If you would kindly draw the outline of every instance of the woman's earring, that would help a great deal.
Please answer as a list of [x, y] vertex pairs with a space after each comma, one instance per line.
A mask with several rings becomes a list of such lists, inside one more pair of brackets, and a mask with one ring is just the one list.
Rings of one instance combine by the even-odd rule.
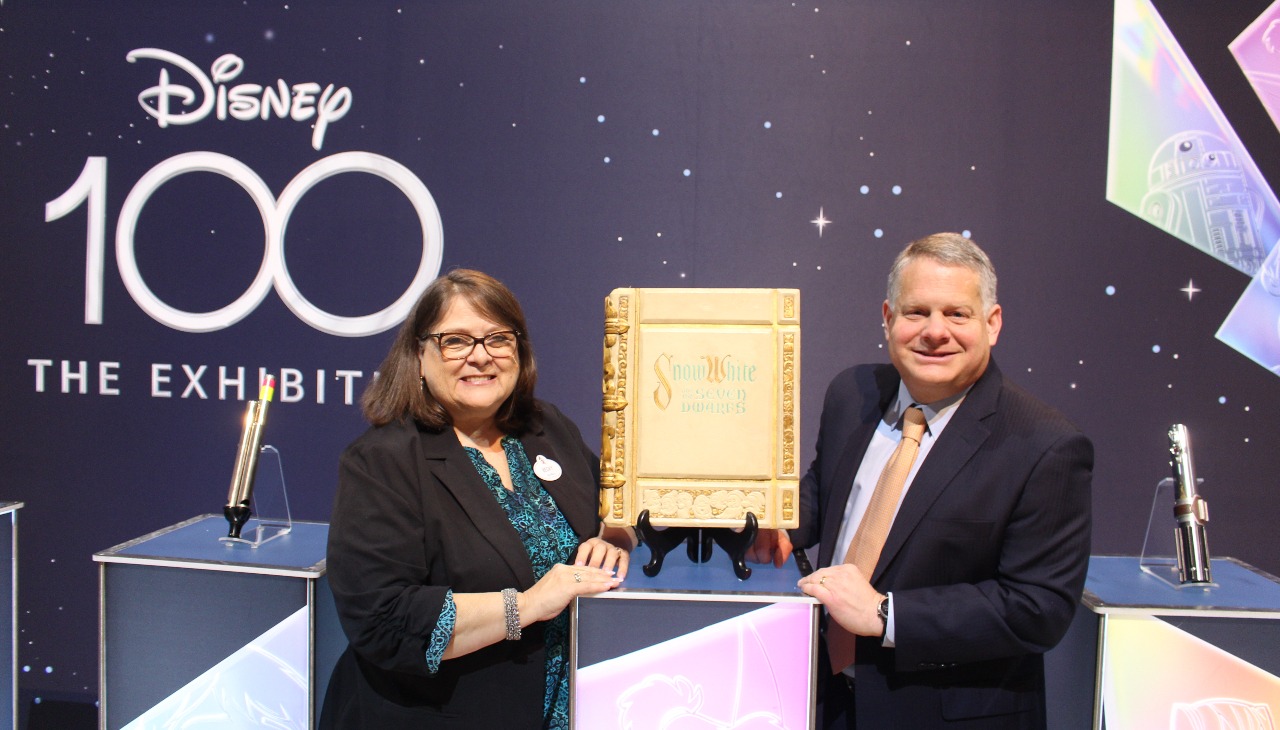
[[426, 390], [427, 385], [425, 381], [425, 377], [420, 375], [420, 387], [424, 390]]

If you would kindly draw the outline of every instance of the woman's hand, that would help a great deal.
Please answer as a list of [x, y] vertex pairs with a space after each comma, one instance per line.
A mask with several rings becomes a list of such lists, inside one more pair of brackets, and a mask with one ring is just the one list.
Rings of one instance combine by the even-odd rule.
[[573, 598], [607, 591], [619, 584], [622, 579], [614, 577], [611, 571], [595, 567], [557, 564], [528, 590], [519, 595], [519, 608], [522, 627], [534, 622], [549, 620], [559, 615]]
[[612, 571], [616, 569], [617, 577], [619, 581], [625, 578], [629, 564], [629, 552], [621, 547], [613, 544], [599, 537], [595, 537], [588, 540], [580, 545], [575, 561], [575, 566], [587, 566]]

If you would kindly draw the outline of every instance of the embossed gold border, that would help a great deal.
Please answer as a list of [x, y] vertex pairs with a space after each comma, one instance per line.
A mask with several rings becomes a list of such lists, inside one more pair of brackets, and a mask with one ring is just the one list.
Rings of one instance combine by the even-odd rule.
[[[630, 297], [626, 294], [619, 294], [616, 308], [612, 295], [605, 300], [604, 373], [603, 377], [601, 471], [600, 484], [608, 490], [601, 492], [600, 516], [611, 524], [624, 524], [626, 519], [623, 487], [626, 483], [626, 420], [624, 412], [627, 406], [628, 333], [630, 328], [628, 321]], [[617, 368], [611, 363], [614, 353], [617, 357]]]
[[657, 479], [638, 478], [635, 485], [635, 511], [649, 509], [651, 522], [661, 526], [713, 526], [722, 525], [740, 527], [749, 507], [762, 525], [785, 528], [798, 526], [794, 504], [799, 482], [777, 480], [763, 481]]
[[781, 410], [782, 426], [782, 461], [781, 476], [792, 476], [796, 474], [795, 412], [796, 408], [795, 397], [796, 385], [795, 381], [797, 338], [797, 332], [782, 332], [782, 406]]

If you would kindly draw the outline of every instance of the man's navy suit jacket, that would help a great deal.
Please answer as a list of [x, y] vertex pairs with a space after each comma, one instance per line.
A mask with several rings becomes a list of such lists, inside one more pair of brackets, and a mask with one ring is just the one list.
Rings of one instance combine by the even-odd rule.
[[[957, 409], [921, 465], [900, 506], [870, 583], [881, 593], [892, 592], [896, 648], [883, 648], [879, 638], [859, 638], [854, 682], [859, 730], [883, 727], [943, 727], [945, 720], [970, 720], [964, 727], [1043, 727], [1043, 656], [1066, 632], [1082, 594], [1090, 547], [1092, 444], [1070, 421], [1002, 376], [993, 360]], [[815, 460], [802, 482], [801, 526], [791, 534], [796, 545], [807, 547], [820, 542], [819, 568], [844, 560], [832, 554], [855, 476], [876, 427], [897, 395], [900, 379], [893, 365], [860, 365], [842, 372], [832, 381], [825, 398]]]

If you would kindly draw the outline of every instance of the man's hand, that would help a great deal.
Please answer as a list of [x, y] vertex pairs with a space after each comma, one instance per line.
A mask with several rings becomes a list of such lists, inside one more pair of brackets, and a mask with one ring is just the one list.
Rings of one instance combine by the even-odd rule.
[[785, 563], [791, 554], [793, 547], [786, 530], [780, 529], [765, 529], [758, 532], [754, 543], [747, 553], [747, 561], [764, 564], [771, 562], [779, 568]]
[[804, 593], [817, 599], [826, 606], [832, 618], [841, 626], [853, 634], [880, 637], [884, 631], [884, 623], [878, 615], [878, 606], [885, 596], [878, 593], [856, 567], [850, 563], [820, 569], [802, 579], [797, 583]]

